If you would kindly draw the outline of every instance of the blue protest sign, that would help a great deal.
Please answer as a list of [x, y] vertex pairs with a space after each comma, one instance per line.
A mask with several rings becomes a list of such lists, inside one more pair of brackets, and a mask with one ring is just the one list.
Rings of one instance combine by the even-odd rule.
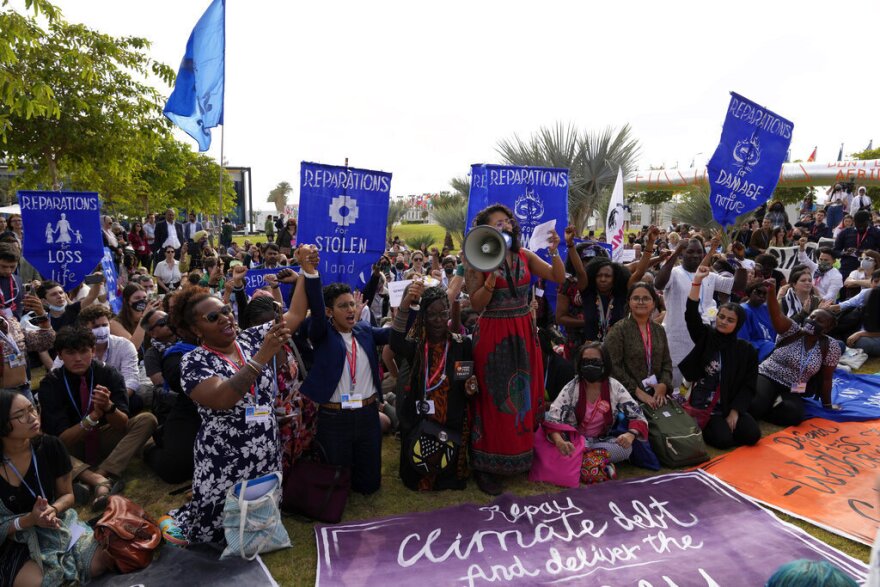
[[45, 279], [58, 281], [65, 290], [72, 289], [100, 264], [104, 251], [100, 222], [100, 205], [97, 193], [85, 192], [54, 192], [18, 191], [18, 198], [22, 213], [23, 229], [23, 255], [40, 273]]
[[103, 247], [104, 255], [101, 260], [102, 271], [104, 276], [107, 299], [110, 309], [118, 315], [122, 308], [122, 300], [118, 290], [118, 278], [113, 259], [113, 255], [109, 248]]
[[[268, 285], [263, 276], [270, 274], [274, 275], [286, 267], [278, 267], [276, 268], [263, 268], [249, 269], [245, 277], [245, 292], [250, 298], [254, 293], [258, 289]], [[279, 283], [279, 288], [284, 304], [285, 309], [287, 308], [293, 292], [293, 284], [287, 283]]]
[[[521, 232], [521, 246], [528, 247], [534, 228], [548, 221], [556, 220], [555, 229], [560, 236], [559, 253], [565, 260], [567, 252], [563, 236], [564, 230], [568, 223], [568, 194], [569, 178], [567, 169], [476, 164], [472, 166], [466, 231], [472, 227], [473, 220], [479, 211], [495, 203], [503, 204], [512, 210], [520, 226]], [[545, 294], [551, 307], [555, 307], [556, 288], [546, 288]], [[547, 262], [552, 262], [545, 247], [533, 251]]]
[[299, 226], [298, 242], [302, 244], [315, 244], [320, 252], [320, 270], [323, 283], [343, 282], [361, 290], [370, 278], [372, 266], [385, 251], [386, 234], [391, 178], [390, 173], [304, 162], [301, 167]]
[[731, 99], [722, 131], [720, 143], [707, 166], [711, 190], [710, 201], [714, 219], [724, 226], [734, 223], [737, 217], [762, 205], [772, 194], [778, 181], [782, 165], [785, 161], [793, 132], [793, 123], [731, 91]]

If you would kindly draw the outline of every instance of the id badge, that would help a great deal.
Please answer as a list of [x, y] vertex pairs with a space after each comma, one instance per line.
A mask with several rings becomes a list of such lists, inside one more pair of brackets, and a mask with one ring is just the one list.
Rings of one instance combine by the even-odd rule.
[[435, 404], [434, 400], [425, 400], [428, 405], [428, 409], [427, 414], [430, 415], [434, 415], [435, 413]]
[[791, 387], [792, 394], [793, 393], [800, 394], [804, 394], [806, 391], [807, 382], [799, 382]]
[[341, 405], [342, 409], [350, 410], [351, 409], [358, 409], [363, 407], [363, 399], [362, 394], [341, 394]]
[[455, 361], [455, 380], [465, 380], [469, 378], [473, 375], [474, 371], [474, 361]]
[[8, 319], [12, 319], [14, 317], [13, 313], [11, 309], [7, 307], [2, 307], [4, 308], [0, 309], [0, 314], [4, 317]]
[[658, 384], [657, 376], [653, 374], [648, 377], [642, 380], [641, 385], [642, 385], [642, 389], [646, 389], [648, 387], [652, 387]]
[[273, 417], [273, 411], [268, 406], [258, 405], [256, 406], [247, 406], [245, 409], [245, 419], [247, 424], [256, 423], [264, 423], [269, 421]]
[[6, 360], [11, 368], [24, 367], [27, 365], [26, 355], [23, 353], [12, 353], [6, 356]]

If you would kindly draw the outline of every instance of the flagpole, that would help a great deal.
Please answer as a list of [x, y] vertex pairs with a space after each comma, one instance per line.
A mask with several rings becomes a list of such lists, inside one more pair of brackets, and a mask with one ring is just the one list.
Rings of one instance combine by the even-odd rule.
[[224, 143], [225, 137], [224, 128], [225, 124], [220, 126], [221, 140], [220, 165], [219, 186], [219, 207], [218, 224], [222, 229], [223, 213], [223, 185], [224, 163]]

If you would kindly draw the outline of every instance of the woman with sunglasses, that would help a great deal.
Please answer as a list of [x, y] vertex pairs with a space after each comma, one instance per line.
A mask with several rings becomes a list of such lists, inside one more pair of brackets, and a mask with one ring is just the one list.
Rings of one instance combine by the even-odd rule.
[[638, 400], [653, 408], [665, 405], [672, 383], [672, 364], [665, 329], [651, 320], [652, 313], [659, 303], [658, 295], [654, 287], [643, 282], [638, 282], [631, 287], [627, 296], [629, 312], [629, 316], [613, 326], [604, 340], [610, 356], [614, 358], [611, 375], [625, 386], [628, 391]]
[[[0, 389], [0, 439], [2, 443], [2, 466], [0, 472], [0, 585], [59, 585], [70, 582], [86, 583], [114, 566], [112, 558], [94, 539], [91, 528], [79, 522], [74, 506], [70, 458], [62, 442], [54, 437], [41, 434], [40, 416], [33, 404], [22, 394]], [[81, 534], [72, 546], [68, 548], [74, 526]]]
[[156, 264], [154, 271], [154, 277], [156, 277], [160, 293], [168, 294], [175, 290], [179, 286], [182, 279], [182, 275], [180, 265], [175, 258], [175, 250], [169, 246], [164, 249], [164, 260]]
[[404, 275], [404, 279], [413, 279], [418, 276], [423, 277], [426, 273], [424, 264], [425, 260], [425, 256], [423, 252], [416, 250], [411, 256], [411, 260], [412, 264], [410, 268]]
[[163, 534], [170, 543], [181, 545], [189, 543], [220, 543], [224, 539], [222, 513], [227, 490], [237, 482], [266, 475], [282, 469], [278, 444], [278, 427], [273, 408], [276, 390], [273, 378], [273, 359], [290, 339], [290, 333], [298, 328], [305, 315], [305, 297], [301, 287], [296, 288], [292, 305], [280, 323], [268, 322], [239, 332], [233, 310], [203, 288], [192, 287], [176, 295], [172, 310], [172, 323], [177, 333], [186, 332], [196, 337], [200, 345], [182, 356], [180, 367], [182, 391], [195, 403], [201, 418], [201, 425], [195, 440], [193, 457], [194, 465], [192, 501], [159, 520]]

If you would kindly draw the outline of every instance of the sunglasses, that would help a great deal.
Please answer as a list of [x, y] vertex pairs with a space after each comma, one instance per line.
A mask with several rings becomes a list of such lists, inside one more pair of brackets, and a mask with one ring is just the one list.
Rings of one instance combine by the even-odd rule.
[[176, 252], [173, 250], [167, 250], [166, 249], [165, 254], [173, 254]]
[[158, 320], [153, 324], [153, 325], [149, 327], [150, 332], [151, 331], [156, 328], [161, 327], [167, 326], [168, 324], [168, 319], [166, 318], [162, 318]]
[[225, 305], [218, 310], [207, 313], [203, 317], [207, 322], [211, 323], [215, 323], [219, 318], [222, 315], [227, 317], [232, 315], [232, 309], [230, 305]]

